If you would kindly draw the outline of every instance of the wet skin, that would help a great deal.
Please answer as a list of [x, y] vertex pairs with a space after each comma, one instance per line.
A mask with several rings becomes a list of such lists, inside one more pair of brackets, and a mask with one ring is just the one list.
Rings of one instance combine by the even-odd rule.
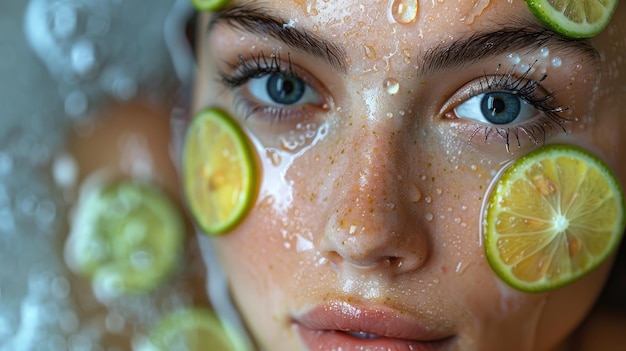
[[[421, 2], [415, 21], [405, 24], [394, 23], [387, 3], [270, 1], [244, 11], [253, 24], [240, 26], [242, 12], [225, 12], [213, 20], [207, 15], [204, 20], [213, 24], [201, 40], [195, 110], [214, 105], [228, 110], [246, 130], [255, 147], [262, 172], [258, 197], [250, 214], [235, 230], [213, 241], [237, 305], [259, 346], [268, 350], [307, 350], [302, 337], [312, 322], [302, 315], [317, 308], [351, 319], [381, 312], [427, 330], [416, 344], [419, 349], [464, 350], [552, 350], [567, 346], [567, 339], [594, 304], [609, 271], [610, 261], [574, 284], [549, 293], [527, 294], [515, 291], [500, 281], [485, 261], [479, 233], [481, 206], [495, 174], [508, 162], [545, 143], [571, 143], [585, 147], [606, 161], [626, 185], [626, 164], [614, 150], [624, 149], [623, 96], [626, 87], [625, 72], [626, 36], [626, 7], [622, 4], [608, 30], [588, 42], [571, 42], [544, 31], [521, 1], [493, 2], [471, 21], [472, 1]], [[490, 85], [505, 91], [519, 88], [511, 82], [518, 77], [538, 83], [533, 95], [537, 100], [554, 92], [554, 97], [524, 121], [518, 120], [489, 131], [485, 122], [458, 116], [453, 109]], [[246, 67], [278, 67], [306, 82], [314, 92], [294, 105], [269, 108], [255, 79], [239, 79], [236, 87], [228, 87], [216, 77], [241, 75], [240, 56]], [[324, 41], [317, 54], [294, 41], [259, 29], [260, 16], [265, 23], [280, 22]], [[336, 328], [380, 334], [385, 333], [368, 321], [362, 325], [341, 325]], [[485, 37], [495, 45], [486, 47], [475, 39]], [[561, 110], [552, 120], [542, 110]], [[236, 16], [233, 21], [226, 20], [226, 14]], [[539, 44], [534, 34], [546, 40]], [[447, 52], [453, 59], [442, 61]], [[361, 342], [354, 338], [346, 346]]]

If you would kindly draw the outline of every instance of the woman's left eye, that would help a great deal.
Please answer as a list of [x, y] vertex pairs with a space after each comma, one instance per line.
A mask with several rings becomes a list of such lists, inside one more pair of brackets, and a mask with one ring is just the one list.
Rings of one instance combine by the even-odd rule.
[[537, 109], [518, 95], [511, 92], [503, 91], [489, 91], [472, 97], [455, 107], [454, 111], [457, 117], [471, 119], [490, 125], [502, 126], [520, 123], [525, 121], [537, 114]]
[[259, 103], [266, 104], [270, 106], [287, 107], [295, 107], [310, 104], [318, 105], [323, 103], [324, 99], [319, 93], [302, 79], [294, 75], [280, 72], [267, 73], [259, 77], [250, 79], [245, 86], [247, 93]]

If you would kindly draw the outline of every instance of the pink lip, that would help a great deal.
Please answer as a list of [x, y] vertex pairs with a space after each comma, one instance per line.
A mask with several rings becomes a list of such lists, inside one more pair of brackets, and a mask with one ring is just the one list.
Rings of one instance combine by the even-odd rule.
[[[366, 349], [373, 351], [441, 351], [450, 349], [454, 338], [452, 333], [437, 328], [419, 324], [401, 316], [395, 311], [384, 307], [368, 308], [361, 308], [345, 303], [336, 303], [317, 307], [294, 319], [294, 325], [303, 341], [310, 351], [332, 350], [355, 351]], [[366, 333], [375, 338], [360, 338], [351, 333]]]

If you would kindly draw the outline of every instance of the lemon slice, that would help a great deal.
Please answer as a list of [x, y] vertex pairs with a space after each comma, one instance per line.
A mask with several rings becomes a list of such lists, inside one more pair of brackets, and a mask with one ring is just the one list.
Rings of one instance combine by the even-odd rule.
[[526, 2], [535, 16], [549, 28], [554, 31], [567, 37], [574, 38], [587, 38], [595, 36], [599, 33], [608, 25], [619, 0], [526, 0]]
[[231, 1], [229, 0], [191, 0], [192, 3], [195, 8], [200, 11], [216, 11], [221, 9], [225, 7]]
[[142, 351], [206, 351], [210, 350], [229, 351], [242, 351], [246, 350], [245, 345], [234, 335], [232, 330], [222, 323], [219, 320], [212, 312], [206, 309], [196, 307], [179, 310], [174, 312], [160, 320], [151, 332], [146, 343], [139, 348]]
[[207, 109], [200, 113], [192, 122], [187, 133], [183, 154], [183, 186], [190, 210], [202, 230], [211, 235], [221, 234], [231, 229], [239, 223], [251, 208], [256, 192], [256, 167], [251, 146], [244, 132], [235, 121], [230, 118], [225, 112], [215, 109]]
[[486, 209], [484, 226], [486, 256], [491, 266], [501, 279], [513, 287], [526, 292], [544, 292], [567, 284], [585, 275], [603, 262], [617, 247], [624, 230], [624, 199], [621, 187], [610, 169], [599, 159], [583, 149], [566, 145], [554, 145], [541, 148], [522, 157], [505, 170], [499, 182], [495, 185]]
[[151, 185], [132, 182], [118, 182], [94, 189], [78, 204], [66, 248], [66, 259], [68, 264], [75, 272], [90, 277], [98, 295], [109, 297], [114, 297], [123, 294], [145, 292], [158, 286], [175, 269], [180, 257], [184, 236], [184, 225], [180, 212], [165, 194]]

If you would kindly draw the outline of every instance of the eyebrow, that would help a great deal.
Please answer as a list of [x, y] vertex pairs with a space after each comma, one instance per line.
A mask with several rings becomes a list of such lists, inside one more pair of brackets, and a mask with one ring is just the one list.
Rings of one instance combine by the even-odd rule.
[[295, 27], [279, 17], [270, 14], [271, 9], [259, 5], [249, 4], [243, 4], [227, 8], [218, 12], [211, 19], [207, 28], [208, 32], [212, 31], [214, 27], [221, 23], [225, 23], [233, 27], [249, 32], [271, 37], [283, 42], [292, 48], [296, 49], [325, 61], [333, 67], [343, 73], [347, 72], [347, 56], [345, 50], [341, 47], [327, 39], [309, 30]]
[[443, 44], [427, 50], [419, 62], [421, 62], [420, 73], [425, 74], [446, 69], [460, 69], [467, 65], [489, 57], [518, 52], [520, 57], [537, 50], [545, 48], [550, 50], [545, 54], [570, 57], [574, 55], [587, 58], [586, 64], [598, 65], [600, 58], [599, 52], [586, 40], [576, 40], [563, 37], [535, 23], [527, 21], [518, 21], [519, 25], [511, 27], [502, 26], [494, 31], [474, 33], [465, 38], [458, 39], [449, 44]]
[[[545, 47], [558, 55], [575, 55], [587, 58], [586, 64], [598, 65], [600, 58], [598, 51], [586, 40], [569, 39], [561, 36], [543, 27], [537, 23], [525, 20], [514, 20], [516, 25], [502, 25], [493, 31], [476, 32], [449, 43], [443, 43], [426, 51], [418, 57], [419, 66], [418, 72], [423, 75], [444, 70], [460, 69], [469, 64], [488, 58], [510, 53], [519, 52], [521, 56]], [[271, 9], [258, 4], [244, 4], [232, 6], [216, 13], [211, 19], [206, 29], [210, 33], [217, 25], [224, 23], [236, 28], [249, 32], [270, 37], [283, 42], [292, 48], [322, 59], [343, 73], [347, 71], [347, 55], [343, 47], [309, 30], [295, 27], [281, 18], [270, 13]]]

